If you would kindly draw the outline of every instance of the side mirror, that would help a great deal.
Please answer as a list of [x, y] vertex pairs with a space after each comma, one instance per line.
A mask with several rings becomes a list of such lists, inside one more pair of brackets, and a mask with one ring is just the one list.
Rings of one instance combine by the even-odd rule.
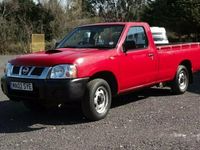
[[131, 50], [136, 49], [136, 45], [135, 41], [125, 41], [123, 45], [123, 52], [125, 53], [129, 50]]
[[128, 50], [125, 43], [122, 45], [122, 50], [125, 54]]

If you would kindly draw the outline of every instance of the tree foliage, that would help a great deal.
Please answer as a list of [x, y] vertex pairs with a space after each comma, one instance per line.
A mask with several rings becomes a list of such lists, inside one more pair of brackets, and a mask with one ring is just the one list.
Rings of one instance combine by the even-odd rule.
[[199, 0], [157, 0], [153, 1], [149, 1], [147, 6], [146, 6], [144, 11], [142, 15], [142, 19], [145, 21], [149, 22], [152, 26], [164, 26], [175, 32], [179, 35], [184, 35], [199, 34], [200, 30], [200, 4]]
[[7, 1], [4, 1], [0, 3], [0, 22], [1, 26], [0, 30], [2, 31], [1, 34], [0, 54], [11, 46], [14, 48], [12, 49], [14, 49], [16, 45], [21, 45], [20, 48], [22, 48], [25, 52], [29, 49], [28, 46], [30, 42], [30, 38], [32, 33], [48, 33], [50, 34], [46, 34], [46, 38], [49, 39], [51, 38], [51, 28], [49, 24], [49, 22], [53, 20], [53, 17], [51, 13], [41, 5], [37, 5], [30, 0], [11, 0]]
[[145, 21], [149, 23], [153, 26], [163, 26], [179, 35], [186, 35], [193, 38], [200, 38], [200, 4], [199, 0], [37, 0], [38, 3], [33, 2], [33, 0], [0, 0], [0, 53], [6, 53], [6, 51], [13, 52], [28, 52], [31, 39], [31, 34], [36, 33], [44, 33], [48, 45], [53, 45], [52, 41], [61, 39], [67, 32], [76, 26], [83, 24], [107, 21], [107, 22], [116, 21]]
[[89, 1], [91, 6], [93, 6], [93, 12], [96, 12], [96, 16], [97, 15], [101, 17], [106, 21], [137, 21], [141, 18], [139, 16], [142, 9], [145, 3], [145, 0], [87, 0]]

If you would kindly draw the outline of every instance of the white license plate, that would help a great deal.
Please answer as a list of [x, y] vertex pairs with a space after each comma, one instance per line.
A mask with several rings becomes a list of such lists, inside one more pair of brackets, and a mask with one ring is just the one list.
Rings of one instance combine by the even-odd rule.
[[31, 83], [17, 82], [10, 82], [10, 88], [14, 90], [30, 91], [33, 91], [33, 84]]

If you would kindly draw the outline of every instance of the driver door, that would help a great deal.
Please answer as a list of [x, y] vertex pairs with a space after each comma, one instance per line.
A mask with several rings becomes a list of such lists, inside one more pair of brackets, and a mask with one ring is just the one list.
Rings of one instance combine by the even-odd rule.
[[126, 89], [142, 86], [144, 85], [153, 83], [155, 81], [156, 73], [156, 62], [154, 58], [154, 50], [149, 47], [148, 43], [148, 39], [146, 35], [145, 30], [143, 27], [131, 27], [128, 32], [124, 45], [124, 47], [126, 50], [126, 52], [122, 54], [121, 58], [120, 59], [120, 63], [121, 83], [121, 90], [128, 90]]

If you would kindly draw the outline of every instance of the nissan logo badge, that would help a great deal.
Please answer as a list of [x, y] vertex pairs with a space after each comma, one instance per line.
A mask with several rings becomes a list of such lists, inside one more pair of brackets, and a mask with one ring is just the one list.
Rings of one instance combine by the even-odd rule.
[[29, 71], [29, 67], [23, 67], [22, 72], [23, 75], [27, 75]]

